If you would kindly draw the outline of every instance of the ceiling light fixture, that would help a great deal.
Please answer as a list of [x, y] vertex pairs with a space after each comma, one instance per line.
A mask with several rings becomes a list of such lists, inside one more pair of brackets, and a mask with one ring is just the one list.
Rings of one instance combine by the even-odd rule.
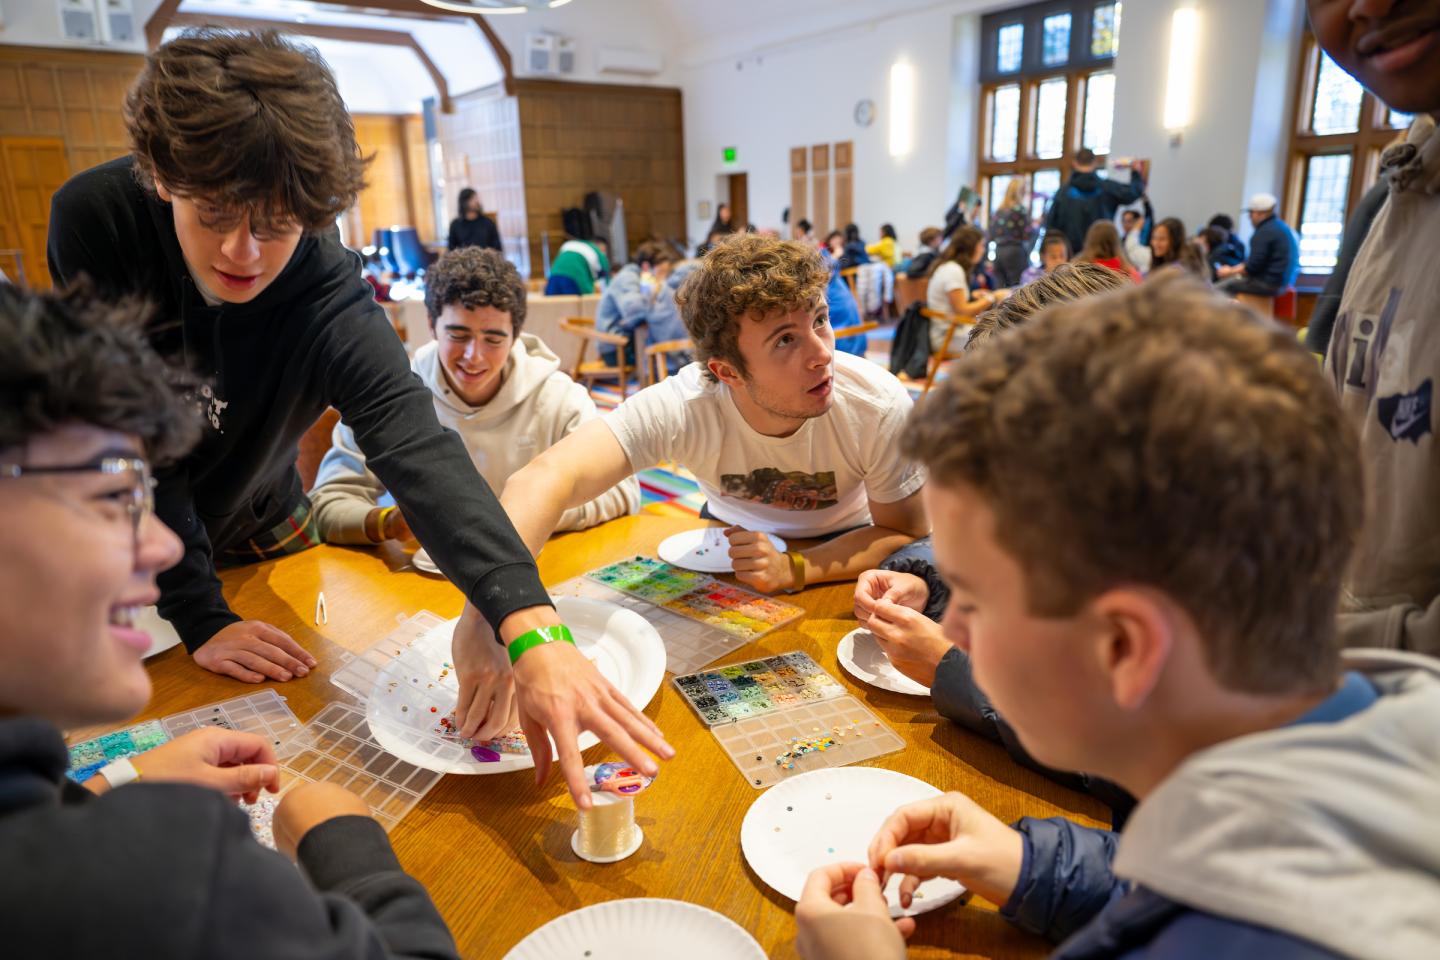
[[568, 4], [572, 0], [422, 0], [425, 4], [440, 9], [453, 12], [488, 15], [517, 14], [556, 8]]

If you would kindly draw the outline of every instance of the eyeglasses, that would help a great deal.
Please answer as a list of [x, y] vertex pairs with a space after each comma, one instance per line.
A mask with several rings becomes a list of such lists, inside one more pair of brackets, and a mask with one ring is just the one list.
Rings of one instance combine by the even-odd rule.
[[154, 513], [154, 492], [156, 483], [151, 474], [148, 462], [142, 458], [124, 457], [108, 457], [86, 464], [47, 466], [24, 466], [13, 464], [0, 464], [0, 478], [16, 479], [27, 476], [97, 473], [131, 478], [132, 485], [123, 504], [131, 523], [133, 535], [138, 546], [141, 528], [146, 518]]

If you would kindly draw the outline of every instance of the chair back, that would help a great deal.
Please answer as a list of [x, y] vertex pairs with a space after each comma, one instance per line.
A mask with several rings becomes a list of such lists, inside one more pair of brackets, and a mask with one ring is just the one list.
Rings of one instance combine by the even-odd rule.
[[654, 343], [645, 348], [645, 375], [647, 385], [663, 381], [668, 375], [668, 358], [670, 354], [682, 352], [693, 352], [693, 342], [687, 338]]

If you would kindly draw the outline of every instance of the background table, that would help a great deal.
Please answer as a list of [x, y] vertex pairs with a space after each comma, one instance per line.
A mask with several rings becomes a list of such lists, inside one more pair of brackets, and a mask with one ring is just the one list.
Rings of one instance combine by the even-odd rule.
[[[655, 786], [637, 799], [636, 813], [646, 838], [637, 855], [614, 865], [593, 865], [578, 859], [568, 845], [577, 817], [557, 771], [539, 788], [530, 771], [506, 775], [445, 777], [390, 836], [405, 868], [429, 889], [466, 957], [498, 958], [535, 928], [569, 910], [615, 898], [652, 896], [686, 900], [717, 910], [749, 930], [774, 959], [794, 957], [792, 904], [766, 887], [746, 866], [738, 843], [741, 820], [759, 793], [748, 785], [670, 684], [669, 675], [647, 710], [678, 751]], [[458, 615], [463, 598], [448, 582], [414, 572], [403, 549], [391, 543], [376, 550], [322, 547], [222, 574], [227, 599], [239, 614], [286, 629], [321, 661], [309, 678], [274, 685], [303, 723], [333, 700], [349, 699], [329, 681], [343, 650], [360, 651], [392, 630], [399, 618], [427, 609], [447, 618]], [[809, 616], [719, 661], [736, 662], [797, 649], [808, 653], [908, 741], [906, 750], [870, 762], [970, 796], [1003, 819], [1066, 814], [1096, 825], [1107, 815], [1103, 806], [1014, 764], [1001, 749], [938, 717], [928, 700], [876, 690], [854, 680], [837, 664], [837, 641], [854, 627], [851, 583], [814, 587], [793, 598]], [[920, 917], [910, 956], [1041, 957], [1048, 951], [1045, 942], [1015, 930], [988, 904], [978, 900]], [[552, 584], [638, 552], [652, 555], [664, 537], [700, 524], [692, 519], [636, 516], [553, 539], [540, 556], [542, 578]], [[143, 720], [254, 692], [258, 688], [205, 672], [178, 646], [149, 662], [156, 690]], [[325, 591], [330, 623], [318, 629], [313, 622], [316, 594]], [[603, 744], [585, 753], [588, 764], [611, 758]], [[71, 742], [96, 733], [76, 730]]]

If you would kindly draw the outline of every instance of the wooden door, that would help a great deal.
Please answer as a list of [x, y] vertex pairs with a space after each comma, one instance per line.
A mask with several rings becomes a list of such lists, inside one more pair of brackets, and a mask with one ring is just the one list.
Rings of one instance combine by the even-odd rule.
[[852, 164], [853, 142], [847, 141], [834, 144], [834, 171], [833, 196], [835, 223], [836, 229], [842, 229], [853, 220], [853, 169]]
[[731, 212], [731, 222], [736, 232], [742, 232], [750, 221], [748, 213], [748, 174], [740, 173], [729, 175], [729, 204]]
[[51, 201], [54, 193], [69, 177], [64, 143], [60, 138], [13, 137], [0, 139], [0, 201], [4, 207], [0, 225], [0, 244], [7, 249], [17, 249], [23, 252], [25, 280], [35, 289], [49, 289], [52, 285], [46, 262], [46, 244]]
[[811, 218], [817, 238], [824, 240], [831, 229], [830, 170], [830, 149], [827, 145], [816, 145], [811, 148], [812, 188], [812, 214]]
[[791, 202], [790, 223], [792, 231], [801, 219], [808, 219], [808, 195], [809, 191], [808, 174], [808, 151], [804, 146], [791, 149]]

